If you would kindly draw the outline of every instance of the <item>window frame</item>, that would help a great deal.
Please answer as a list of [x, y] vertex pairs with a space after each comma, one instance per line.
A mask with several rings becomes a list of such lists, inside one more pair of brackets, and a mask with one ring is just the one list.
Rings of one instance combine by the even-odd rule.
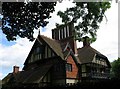
[[68, 63], [66, 63], [65, 68], [66, 66], [66, 71], [71, 72], [72, 72], [73, 68], [72, 70], [72, 64]]

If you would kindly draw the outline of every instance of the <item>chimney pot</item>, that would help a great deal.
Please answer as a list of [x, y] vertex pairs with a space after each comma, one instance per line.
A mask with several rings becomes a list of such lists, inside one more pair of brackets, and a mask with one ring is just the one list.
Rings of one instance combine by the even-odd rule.
[[13, 73], [18, 73], [19, 71], [19, 66], [13, 66]]

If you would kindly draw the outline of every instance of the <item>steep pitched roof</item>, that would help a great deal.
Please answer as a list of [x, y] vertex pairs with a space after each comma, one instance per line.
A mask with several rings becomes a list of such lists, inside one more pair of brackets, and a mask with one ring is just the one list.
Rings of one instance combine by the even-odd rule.
[[[38, 35], [38, 36], [35, 42], [33, 46], [35, 45], [35, 43], [37, 43], [41, 44], [41, 40], [45, 42], [57, 55], [58, 56], [60, 56], [64, 61], [66, 56], [67, 56], [66, 52], [63, 52], [66, 50], [64, 50], [66, 46], [68, 46], [67, 42], [64, 46], [62, 45], [61, 44], [58, 40], [55, 40], [47, 37], [43, 35]], [[28, 55], [28, 56], [25, 62], [26, 63], [31, 52], [33, 48], [32, 46], [32, 48], [29, 54]]]
[[[54, 52], [64, 60], [66, 60], [66, 58], [68, 55], [72, 55], [77, 63], [80, 63], [80, 61], [78, 57], [74, 55], [74, 52], [73, 54], [72, 50], [69, 50], [68, 52], [67, 47], [69, 47], [71, 49], [70, 45], [68, 44], [70, 43], [67, 43], [63, 45], [60, 44], [62, 43], [56, 40], [52, 39], [51, 39], [45, 36], [41, 35], [39, 35], [38, 38], [41, 38], [49, 45], [49, 48], [50, 46], [53, 51], [54, 49]], [[40, 39], [38, 39], [38, 40], [39, 40]]]
[[10, 81], [10, 80], [13, 76], [13, 73], [9, 73], [7, 76], [2, 79], [2, 84], [4, 84]]
[[43, 65], [38, 67], [34, 69], [32, 69], [25, 71], [21, 71], [17, 73], [13, 74], [14, 73], [9, 73], [2, 81], [3, 85], [4, 84], [15, 81], [17, 83], [22, 83], [26, 84], [31, 83], [40, 83], [43, 78], [49, 71], [53, 64], [49, 64], [51, 65]]
[[48, 72], [52, 66], [53, 64], [49, 65], [44, 65], [37, 68], [28, 70], [26, 71], [22, 71], [19, 73], [15, 75], [15, 78], [17, 82], [24, 83], [37, 83], [41, 82], [41, 81], [43, 78]]
[[61, 46], [58, 42], [57, 40], [51, 39], [45, 36], [41, 35], [39, 35], [39, 38], [42, 38], [49, 46], [55, 53], [63, 59], [64, 59], [63, 51], [62, 50]]
[[86, 47], [79, 48], [78, 51], [78, 58], [80, 59], [81, 65], [83, 63], [87, 63], [92, 62], [93, 59], [96, 54], [100, 56], [100, 57], [104, 57], [102, 58], [107, 59], [107, 57], [102, 54], [101, 53], [90, 46], [84, 46]]
[[31, 53], [34, 48], [34, 46], [36, 43], [41, 44], [41, 39], [42, 41], [43, 42], [44, 42], [55, 52], [57, 56], [60, 56], [64, 61], [64, 54], [63, 54], [61, 46], [58, 41], [47, 37], [42, 35], [38, 35], [38, 36], [33, 45], [33, 46], [30, 51], [27, 58], [26, 59], [24, 64], [26, 64]]

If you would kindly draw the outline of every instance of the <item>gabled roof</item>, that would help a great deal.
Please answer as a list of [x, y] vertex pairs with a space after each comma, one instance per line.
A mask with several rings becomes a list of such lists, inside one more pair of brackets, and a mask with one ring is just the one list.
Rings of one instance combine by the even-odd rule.
[[51, 39], [45, 36], [41, 35], [39, 35], [38, 38], [42, 38], [49, 46], [54, 52], [64, 60], [64, 57], [61, 46], [58, 42], [57, 40]]
[[25, 83], [37, 83], [41, 82], [41, 81], [43, 78], [49, 71], [53, 64], [49, 65], [43, 65], [37, 68], [28, 70], [27, 71], [23, 71], [18, 74], [16, 74], [15, 79], [18, 81], [16, 82]]
[[11, 83], [11, 78], [13, 81], [13, 78], [15, 82], [18, 83], [22, 83], [26, 84], [31, 83], [37, 83], [41, 82], [41, 81], [43, 78], [49, 71], [53, 64], [49, 64], [51, 65], [43, 65], [36, 68], [25, 71], [21, 71], [17, 73], [13, 74], [14, 73], [10, 73], [2, 80], [3, 82], [3, 84], [8, 83], [10, 81]]
[[63, 45], [61, 45], [61, 43], [57, 40], [52, 39], [42, 35], [38, 35], [38, 36], [29, 54], [28, 55], [28, 56], [24, 64], [27, 62], [30, 55], [34, 47], [34, 46], [36, 43], [41, 44], [41, 42], [43, 42], [47, 44], [51, 49], [52, 50], [53, 50], [56, 55], [60, 57], [61, 57], [61, 59], [65, 60], [65, 56], [66, 57], [68, 53], [63, 51], [67, 50], [66, 49], [66, 47], [70, 47], [69, 43], [67, 43]]
[[38, 36], [34, 43], [32, 48], [29, 53], [27, 58], [24, 64], [27, 62], [29, 57], [31, 53], [34, 48], [34, 45], [36, 45], [36, 43], [41, 44], [41, 42], [43, 42], [47, 44], [51, 49], [52, 50], [54, 51], [57, 56], [60, 56], [64, 61], [64, 57], [61, 46], [58, 41], [47, 37], [42, 35], [38, 35]]
[[102, 54], [101, 53], [90, 46], [84, 46], [86, 47], [79, 48], [78, 51], [78, 57], [82, 65], [82, 63], [88, 63], [92, 62], [93, 59], [95, 55], [99, 56], [107, 60], [108, 61], [107, 57]]
[[4, 84], [10, 81], [10, 80], [13, 76], [13, 73], [9, 73], [7, 76], [2, 79], [2, 84]]
[[[62, 44], [58, 41], [53, 39], [51, 39], [42, 35], [38, 36], [43, 39], [51, 48], [51, 49], [55, 50], [53, 51], [64, 60], [66, 60], [66, 58], [68, 55], [72, 55], [77, 63], [80, 63], [79, 58], [78, 60], [78, 56], [77, 58], [72, 51], [69, 43], [63, 44], [65, 45], [60, 45]], [[67, 50], [67, 48], [70, 48], [70, 50]]]

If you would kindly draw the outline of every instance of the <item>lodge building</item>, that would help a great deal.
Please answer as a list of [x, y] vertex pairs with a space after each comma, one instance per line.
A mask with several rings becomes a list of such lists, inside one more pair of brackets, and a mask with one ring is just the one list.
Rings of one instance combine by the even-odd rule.
[[95, 49], [90, 46], [89, 38], [88, 37], [84, 37], [83, 46], [82, 48], [77, 48], [76, 39], [75, 41], [74, 35], [75, 31], [74, 30], [74, 25], [73, 23], [69, 23], [67, 24], [58, 26], [57, 28], [53, 29], [52, 30], [52, 39], [45, 36], [39, 34], [35, 41], [33, 46], [28, 55], [24, 63], [24, 67], [23, 67], [22, 71], [19, 71], [19, 67], [15, 66], [14, 66], [13, 70], [14, 69], [12, 73], [9, 73], [3, 80], [3, 84], [13, 82], [19, 84], [37, 84], [40, 88], [41, 86], [56, 85], [69, 85], [76, 84], [80, 82], [89, 81], [97, 81], [103, 79], [109, 79], [110, 70], [111, 66], [109, 61], [107, 57], [102, 54]]

